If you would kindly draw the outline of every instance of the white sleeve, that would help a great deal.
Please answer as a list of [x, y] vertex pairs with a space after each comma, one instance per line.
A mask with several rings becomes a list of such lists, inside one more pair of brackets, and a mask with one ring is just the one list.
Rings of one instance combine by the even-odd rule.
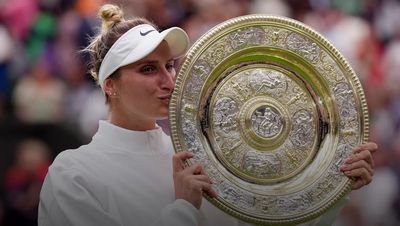
[[[81, 172], [71, 167], [67, 168], [66, 166], [61, 167], [59, 165], [50, 167], [41, 191], [39, 208], [38, 223], [39, 226], [98, 226], [122, 226], [121, 216], [115, 208], [108, 208], [107, 204], [103, 203], [99, 197], [96, 197], [93, 187], [98, 186], [86, 180]], [[199, 211], [187, 201], [181, 200], [176, 200], [163, 208], [158, 219], [149, 219], [149, 225], [163, 225], [168, 226], [172, 225], [181, 226], [198, 226]], [[130, 222], [130, 225], [136, 225], [137, 222]]]
[[178, 226], [197, 226], [199, 221], [200, 214], [198, 210], [191, 204], [185, 200], [181, 199], [177, 199], [175, 202], [165, 207], [161, 212], [160, 218], [153, 223], [152, 226], [173, 226], [171, 225]]
[[67, 169], [51, 166], [45, 180], [41, 190], [38, 217], [38, 226], [51, 226], [55, 225], [60, 226], [72, 226], [85, 225], [89, 226], [100, 225], [121, 225], [117, 218], [103, 209], [101, 204], [97, 198], [90, 191], [90, 186], [81, 174], [80, 176], [73, 168]]

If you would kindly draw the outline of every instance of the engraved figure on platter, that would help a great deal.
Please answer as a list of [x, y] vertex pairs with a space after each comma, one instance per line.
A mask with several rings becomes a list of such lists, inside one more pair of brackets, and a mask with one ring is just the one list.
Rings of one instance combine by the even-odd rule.
[[256, 209], [259, 209], [266, 213], [271, 214], [275, 214], [279, 212], [280, 210], [277, 205], [278, 200], [277, 198], [273, 196], [269, 197], [263, 197], [259, 196], [261, 197], [256, 197], [255, 203], [256, 207]]
[[259, 28], [250, 28], [248, 29], [243, 31], [239, 31], [235, 33], [232, 33], [229, 37], [230, 45], [233, 49], [237, 49], [238, 47], [242, 47], [244, 46], [258, 44], [262, 43], [263, 40], [265, 40], [265, 32], [263, 29]]
[[238, 206], [240, 206], [243, 208], [249, 207], [255, 205], [255, 201], [253, 197], [247, 194], [245, 194], [234, 188], [224, 183], [225, 184], [220, 184], [222, 185], [218, 188], [220, 189], [222, 194], [225, 198], [229, 200], [233, 203]]
[[291, 94], [292, 92], [293, 96], [291, 95], [287, 97], [291, 97], [287, 103], [287, 105], [291, 105], [294, 104], [298, 105], [300, 104], [307, 103], [307, 97], [304, 92], [304, 91], [299, 88], [299, 87], [296, 86], [291, 89]]
[[350, 145], [346, 144], [340, 144], [338, 147], [338, 153], [336, 158], [338, 159], [335, 164], [335, 166], [339, 172], [340, 169], [340, 166], [343, 164], [344, 160], [344, 159], [348, 158], [351, 154], [352, 147]]
[[304, 147], [308, 145], [312, 140], [313, 138], [312, 133], [313, 135], [313, 118], [311, 114], [304, 109], [302, 109], [294, 114], [293, 118], [294, 128], [294, 132], [290, 139], [293, 144], [298, 147]]
[[241, 144], [240, 136], [237, 131], [237, 127], [236, 116], [238, 110], [235, 101], [226, 97], [224, 97], [217, 101], [215, 106], [214, 113], [214, 127], [216, 130], [216, 140], [219, 147], [223, 150], [230, 150], [235, 148]]
[[242, 45], [246, 44], [246, 42], [245, 37], [240, 33], [239, 32], [231, 34], [229, 38], [230, 44], [233, 50], [234, 49], [235, 49], [242, 46]]
[[224, 42], [222, 41], [215, 44], [215, 48], [210, 49], [206, 57], [207, 61], [210, 66], [214, 66], [220, 63], [223, 59], [227, 53], [229, 53], [228, 45]]
[[289, 34], [286, 40], [287, 47], [292, 50], [298, 50], [302, 48], [302, 47], [306, 45], [306, 42], [303, 37], [300, 36], [295, 33]]
[[223, 131], [217, 131], [215, 139], [217, 142], [220, 148], [224, 153], [225, 156], [229, 158], [229, 155], [233, 153], [236, 154], [238, 154], [235, 148], [239, 146], [242, 143], [240, 138], [240, 134], [236, 131], [231, 131], [230, 133], [226, 133], [226, 132], [222, 130]]
[[252, 74], [252, 76], [250, 80], [250, 82], [256, 92], [267, 92], [271, 90], [277, 89], [279, 90], [275, 90], [275, 94], [283, 94], [286, 88], [286, 83], [281, 74], [274, 71], [266, 70], [255, 70]]
[[231, 89], [234, 93], [235, 96], [238, 100], [243, 101], [247, 100], [252, 93], [250, 92], [249, 91], [247, 87], [244, 87], [239, 84], [239, 83], [243, 83], [245, 84], [247, 83], [239, 80], [237, 81], [232, 81], [231, 84], [233, 89]]
[[270, 154], [263, 154], [258, 152], [250, 151], [244, 155], [244, 156], [242, 160], [242, 168], [248, 172], [255, 176], [262, 177], [266, 177], [275, 176], [280, 173], [281, 165], [280, 159], [275, 156]]
[[195, 126], [192, 121], [187, 119], [187, 120], [184, 121], [182, 129], [185, 136], [184, 135], [185, 142], [186, 140], [189, 149], [191, 150], [195, 150], [199, 145], [199, 144], [196, 140], [196, 135], [195, 137], [196, 131], [197, 131]]
[[210, 68], [208, 64], [203, 60], [199, 60], [201, 61], [197, 61], [196, 63], [193, 67], [193, 75], [202, 78], [202, 79], [210, 73]]
[[265, 31], [263, 29], [259, 28], [251, 28], [246, 31], [245, 32], [245, 37], [248, 43], [253, 44], [258, 44], [262, 43], [262, 42], [265, 38]]
[[288, 48], [294, 51], [299, 53], [304, 56], [312, 62], [314, 62], [318, 60], [320, 52], [320, 50], [317, 44], [316, 43], [312, 43], [308, 40], [303, 37], [302, 37], [295, 33], [290, 34], [287, 39], [287, 44]]
[[228, 133], [232, 130], [235, 130], [237, 126], [236, 120], [237, 110], [236, 102], [229, 98], [225, 97], [217, 101], [214, 111], [215, 120], [214, 123], [215, 127], [220, 129], [227, 133]]
[[353, 92], [351, 88], [345, 83], [338, 83], [334, 89], [335, 95], [337, 99], [337, 101], [340, 107], [339, 109], [340, 113], [341, 116], [347, 118], [355, 118], [357, 114], [357, 112], [354, 105], [353, 99]]
[[199, 93], [202, 87], [202, 81], [200, 76], [197, 76], [192, 72], [193, 75], [192, 76], [193, 79], [189, 82], [186, 85], [186, 89], [185, 96], [190, 97], [190, 99], [195, 100], [199, 99], [198, 98], [198, 95], [195, 94]]
[[237, 137], [237, 139], [227, 140], [225, 141], [223, 140], [218, 143], [223, 143], [220, 146], [222, 153], [227, 160], [235, 167], [238, 168], [240, 167], [241, 161], [245, 152], [246, 151], [240, 148], [236, 148], [241, 144], [241, 140]]
[[281, 130], [283, 126], [282, 119], [280, 115], [275, 112], [269, 107], [264, 107], [266, 108], [256, 110], [253, 114], [251, 118], [252, 124], [252, 126], [256, 133], [264, 137], [272, 137], [279, 133]]
[[312, 205], [314, 201], [311, 193], [309, 192], [305, 192], [293, 197], [292, 196], [293, 204], [295, 207], [295, 209], [300, 211], [306, 209]]

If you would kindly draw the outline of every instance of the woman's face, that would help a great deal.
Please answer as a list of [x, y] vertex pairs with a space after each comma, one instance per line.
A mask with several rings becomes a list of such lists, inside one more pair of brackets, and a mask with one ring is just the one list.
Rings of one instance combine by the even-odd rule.
[[119, 71], [120, 75], [119, 79], [111, 80], [113, 90], [116, 94], [115, 97], [111, 96], [111, 121], [123, 127], [133, 129], [140, 129], [144, 127], [143, 129], [153, 129], [148, 127], [155, 127], [155, 120], [164, 118], [168, 116], [168, 108], [171, 95], [174, 87], [175, 79], [175, 67], [168, 44], [164, 40], [154, 51], [144, 58], [137, 62], [120, 68]]

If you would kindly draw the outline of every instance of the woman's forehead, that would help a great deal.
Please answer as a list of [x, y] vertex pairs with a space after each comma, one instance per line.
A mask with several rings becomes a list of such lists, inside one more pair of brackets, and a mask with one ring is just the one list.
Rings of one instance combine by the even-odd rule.
[[144, 63], [145, 62], [165, 62], [173, 60], [173, 59], [170, 48], [169, 47], [168, 45], [164, 40], [157, 48], [148, 55], [140, 60], [134, 63], [135, 65]]

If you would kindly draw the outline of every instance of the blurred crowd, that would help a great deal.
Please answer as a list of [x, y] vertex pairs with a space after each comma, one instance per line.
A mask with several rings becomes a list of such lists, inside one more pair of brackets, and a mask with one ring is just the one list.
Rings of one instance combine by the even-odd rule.
[[102, 93], [87, 73], [88, 56], [80, 53], [100, 26], [96, 13], [103, 3], [115, 3], [124, 7], [129, 16], [143, 16], [153, 21], [161, 28], [179, 26], [188, 32], [192, 42], [218, 23], [237, 16], [255, 13], [282, 15], [302, 21], [317, 30], [335, 45], [349, 62], [361, 80], [367, 97], [370, 115], [370, 140], [379, 144], [379, 150], [375, 155], [375, 175], [372, 184], [351, 194], [351, 199], [336, 222], [336, 226], [400, 226], [400, 0], [191, 0], [0, 0], [0, 209], [0, 225], [36, 225], [38, 196], [47, 168], [56, 154], [63, 150], [76, 147], [89, 141], [97, 129], [98, 121], [107, 117], [107, 107]]

